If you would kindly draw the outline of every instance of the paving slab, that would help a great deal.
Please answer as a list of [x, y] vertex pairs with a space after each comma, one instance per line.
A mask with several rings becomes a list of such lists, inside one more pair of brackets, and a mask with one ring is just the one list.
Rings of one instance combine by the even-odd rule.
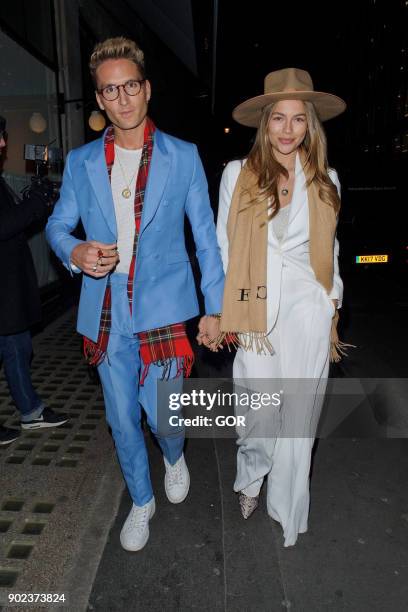
[[319, 441], [314, 460], [309, 531], [300, 536], [295, 547], [283, 548], [282, 528], [267, 515], [264, 492], [258, 509], [248, 521], [242, 520], [232, 485], [235, 472], [235, 449], [233, 440], [194, 440], [188, 442], [186, 453], [192, 479], [190, 495], [182, 505], [174, 506], [166, 500], [163, 488], [163, 467], [159, 450], [151, 445], [152, 475], [158, 510], [151, 523], [151, 535], [147, 546], [140, 553], [127, 553], [120, 548], [119, 533], [131, 505], [128, 495], [124, 494], [117, 520], [111, 530], [91, 594], [88, 610], [168, 611], [206, 610], [239, 611], [272, 611], [286, 609], [311, 612], [336, 611], [364, 612], [371, 610], [404, 612], [408, 607], [408, 492], [406, 486], [408, 463], [408, 443], [404, 440], [335, 439]]
[[[103, 401], [100, 388], [88, 375], [88, 369], [81, 357], [81, 343], [74, 326], [75, 312], [71, 310], [34, 338], [33, 384], [48, 406], [69, 416], [69, 421], [60, 428], [25, 431], [17, 442], [0, 449], [0, 602], [6, 611], [10, 593], [64, 594], [67, 608], [74, 610], [84, 609], [110, 525], [116, 514], [123, 488], [123, 482], [116, 459], [113, 443], [105, 423]], [[18, 419], [1, 372], [0, 383], [0, 421], [5, 425], [18, 427]], [[38, 610], [48, 609], [40, 605], [41, 599], [33, 607]]]
[[287, 549], [279, 549], [279, 565], [286, 584], [287, 596], [293, 610], [377, 611], [382, 612], [390, 610], [401, 612], [407, 609], [408, 595], [408, 520], [406, 516], [408, 505], [407, 477], [408, 459], [408, 445], [406, 440], [339, 439], [319, 441], [315, 456], [311, 492], [311, 506], [308, 532], [300, 537], [297, 546]]
[[[283, 598], [279, 577], [275, 572], [276, 558], [270, 521], [264, 512], [258, 514], [257, 520], [244, 522], [240, 514], [230, 478], [235, 460], [234, 444], [232, 440], [193, 439], [189, 441], [186, 450], [191, 476], [190, 494], [184, 504], [172, 505], [166, 498], [163, 484], [164, 468], [160, 452], [157, 448], [150, 445], [152, 479], [157, 505], [156, 515], [151, 522], [151, 535], [147, 546], [139, 553], [128, 553], [120, 548], [119, 533], [131, 505], [128, 495], [124, 494], [117, 521], [111, 531], [90, 600], [89, 610], [207, 610], [244, 609], [251, 596], [254, 610], [265, 610], [273, 602], [280, 605]], [[262, 586], [254, 592], [254, 583]]]
[[[319, 440], [315, 448], [311, 489], [311, 503], [308, 532], [299, 536], [296, 546], [284, 549], [281, 526], [267, 516], [263, 490], [259, 509], [247, 522], [241, 518], [236, 497], [232, 490], [235, 473], [235, 440], [189, 439], [186, 456], [192, 477], [191, 492], [186, 501], [175, 509], [165, 498], [163, 490], [163, 469], [159, 451], [151, 446], [153, 483], [158, 501], [159, 525], [156, 516], [152, 522], [151, 539], [142, 553], [126, 553], [120, 549], [119, 532], [130, 506], [130, 499], [125, 491], [117, 521], [113, 526], [102, 558], [90, 598], [89, 610], [169, 611], [210, 610], [236, 611], [362, 612], [405, 612], [408, 608], [408, 440], [404, 438], [403, 413], [393, 439], [384, 439], [391, 434], [379, 419], [375, 407], [366, 402], [359, 412], [328, 438]], [[393, 378], [407, 376], [406, 358], [404, 345], [393, 341], [392, 326], [398, 320], [399, 329], [406, 329], [406, 302], [377, 304], [370, 284], [365, 284], [345, 309], [343, 339], [357, 345], [348, 359], [331, 370], [331, 376]], [[199, 351], [195, 375], [201, 377], [231, 377], [231, 355], [209, 355]], [[347, 322], [350, 306], [354, 317]]]

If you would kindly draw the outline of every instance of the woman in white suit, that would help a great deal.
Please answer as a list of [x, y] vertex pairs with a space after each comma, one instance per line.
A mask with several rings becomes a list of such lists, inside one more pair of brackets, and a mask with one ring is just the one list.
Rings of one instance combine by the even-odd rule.
[[338, 244], [335, 235], [340, 202], [340, 188], [336, 172], [328, 168], [325, 135], [320, 122], [340, 114], [347, 105], [334, 95], [314, 91], [312, 80], [306, 71], [291, 68], [272, 72], [265, 78], [265, 93], [241, 104], [234, 110], [233, 117], [238, 123], [258, 128], [255, 142], [246, 160], [230, 162], [225, 168], [221, 183], [217, 231], [226, 277], [221, 325], [222, 334], [234, 339], [238, 347], [233, 368], [234, 382], [238, 386], [242, 380], [246, 388], [264, 392], [267, 388], [280, 393], [280, 407], [269, 406], [256, 411], [247, 408], [245, 426], [238, 428], [237, 474], [234, 489], [238, 493], [242, 516], [247, 519], [256, 508], [263, 480], [267, 480], [267, 509], [270, 516], [282, 524], [285, 547], [295, 544], [298, 533], [306, 532], [309, 508], [309, 477], [312, 446], [325, 391], [330, 358], [338, 360], [345, 347], [338, 339], [336, 329], [342, 298], [342, 284], [338, 267]]

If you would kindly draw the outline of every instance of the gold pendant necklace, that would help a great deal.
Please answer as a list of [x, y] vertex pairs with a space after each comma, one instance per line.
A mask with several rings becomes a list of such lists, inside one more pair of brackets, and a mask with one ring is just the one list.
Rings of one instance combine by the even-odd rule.
[[126, 186], [122, 191], [121, 194], [123, 198], [128, 199], [131, 197], [131, 191], [130, 186], [135, 176], [138, 171], [138, 167], [136, 170], [129, 181], [128, 182], [122, 165], [119, 157], [117, 154], [117, 150], [116, 152], [115, 159], [117, 159], [125, 182]]
[[[289, 193], [289, 191], [288, 187], [285, 187], [281, 189], [281, 193], [283, 196], [287, 196]], [[294, 166], [293, 168], [287, 170], [289, 174], [293, 171], [295, 170]]]

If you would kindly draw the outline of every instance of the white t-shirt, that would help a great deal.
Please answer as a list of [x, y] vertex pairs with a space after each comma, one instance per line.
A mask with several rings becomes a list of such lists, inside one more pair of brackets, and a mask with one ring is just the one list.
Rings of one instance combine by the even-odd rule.
[[[115, 158], [111, 173], [111, 183], [118, 235], [117, 245], [120, 259], [114, 273], [123, 273], [128, 274], [132, 256], [135, 231], [134, 212], [134, 204], [136, 181], [141, 157], [142, 149], [133, 150], [125, 149], [115, 145]], [[125, 198], [122, 193], [128, 186], [131, 193], [130, 198]]]

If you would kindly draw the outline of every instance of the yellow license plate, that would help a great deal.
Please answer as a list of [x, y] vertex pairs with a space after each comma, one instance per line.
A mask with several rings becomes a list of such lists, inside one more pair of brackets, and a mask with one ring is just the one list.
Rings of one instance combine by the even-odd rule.
[[356, 258], [356, 263], [359, 264], [365, 264], [384, 263], [388, 263], [389, 261], [389, 256], [386, 254], [379, 254], [377, 255], [357, 255]]

